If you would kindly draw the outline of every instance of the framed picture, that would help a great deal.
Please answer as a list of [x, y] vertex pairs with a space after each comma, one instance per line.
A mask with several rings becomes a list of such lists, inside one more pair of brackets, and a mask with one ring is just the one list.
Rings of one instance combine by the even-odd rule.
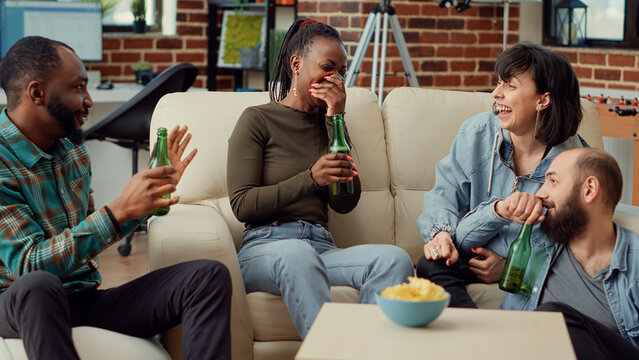
[[218, 53], [217, 67], [224, 67], [249, 69], [254, 68], [264, 68], [264, 56], [266, 37], [266, 24], [265, 17], [263, 12], [248, 11], [237, 12], [234, 10], [224, 10], [220, 39], [220, 47]]

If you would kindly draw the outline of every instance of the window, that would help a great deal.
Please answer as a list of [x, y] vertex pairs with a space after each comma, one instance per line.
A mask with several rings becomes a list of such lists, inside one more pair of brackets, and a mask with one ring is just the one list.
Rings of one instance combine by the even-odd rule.
[[[638, 27], [639, 23], [637, 19], [639, 0], [581, 0], [584, 4], [588, 5], [586, 23], [586, 46], [595, 47], [634, 48], [639, 49], [639, 31]], [[544, 44], [549, 45], [555, 45], [559, 44], [556, 35], [556, 11], [555, 6], [563, 0], [544, 0]]]
[[[103, 17], [103, 24], [105, 31], [130, 31], [134, 19], [131, 10], [131, 6], [132, 0], [102, 0], [103, 7], [108, 3], [116, 3]], [[161, 0], [146, 0], [146, 14], [145, 18], [147, 27], [152, 28], [158, 28], [159, 20], [161, 15], [159, 10], [161, 7]]]

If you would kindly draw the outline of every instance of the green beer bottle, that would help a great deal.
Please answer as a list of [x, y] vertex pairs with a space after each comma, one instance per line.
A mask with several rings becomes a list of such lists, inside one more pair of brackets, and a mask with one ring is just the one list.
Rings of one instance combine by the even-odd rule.
[[518, 293], [522, 284], [531, 252], [530, 238], [532, 225], [524, 223], [517, 237], [511, 245], [508, 254], [501, 277], [499, 284], [499, 288], [505, 291], [513, 293]]
[[[167, 153], [167, 129], [162, 127], [158, 128], [156, 145], [154, 154], [149, 164], [149, 168], [154, 168], [164, 166], [171, 166]], [[152, 215], [162, 216], [167, 214], [169, 211], [169, 206], [164, 206], [156, 209], [151, 212]], [[162, 198], [170, 199], [170, 194], [165, 194]], [[172, 175], [168, 175], [165, 177], [169, 177]]]
[[[331, 144], [329, 149], [331, 153], [341, 153], [350, 155], [350, 148], [345, 138], [342, 114], [332, 115], [333, 127], [333, 143]], [[353, 180], [342, 183], [339, 182], [330, 184], [330, 191], [332, 196], [348, 196], [354, 194], [354, 189]]]

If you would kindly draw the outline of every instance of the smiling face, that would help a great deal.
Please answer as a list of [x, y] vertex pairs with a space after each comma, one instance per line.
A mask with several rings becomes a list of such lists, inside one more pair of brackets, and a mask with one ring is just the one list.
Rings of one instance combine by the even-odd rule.
[[550, 166], [545, 176], [546, 180], [544, 184], [538, 191], [536, 195], [542, 200], [542, 204], [546, 209], [546, 218], [541, 224], [540, 230], [550, 239], [558, 243], [565, 243], [583, 231], [588, 223], [588, 217], [581, 197], [582, 191], [582, 184], [578, 178], [578, 172], [575, 166], [579, 151], [568, 151], [557, 156]]
[[513, 75], [510, 79], [500, 79], [492, 93], [496, 103], [501, 128], [509, 131], [514, 134], [521, 135], [534, 132], [537, 109], [541, 109], [544, 95], [538, 93], [530, 69], [517, 75]]
[[346, 66], [347, 54], [341, 42], [323, 37], [316, 37], [309, 46], [309, 50], [305, 56], [301, 56], [294, 55], [291, 60], [292, 72], [295, 74], [298, 70], [299, 76], [293, 75], [293, 86], [296, 86], [299, 98], [304, 104], [307, 110], [317, 107], [326, 107], [326, 103], [312, 96], [309, 91], [311, 84], [325, 82], [325, 76], [337, 74], [343, 78], [346, 72]]
[[54, 121], [55, 125], [51, 128], [59, 130], [54, 134], [60, 137], [67, 137], [72, 141], [77, 144], [82, 141], [82, 134], [81, 127], [84, 123], [88, 114], [88, 110], [92, 105], [92, 101], [87, 89], [87, 74], [83, 63], [75, 53], [63, 47], [58, 47], [58, 54], [60, 57], [60, 68], [54, 73], [46, 84], [46, 90], [45, 103], [48, 114]]

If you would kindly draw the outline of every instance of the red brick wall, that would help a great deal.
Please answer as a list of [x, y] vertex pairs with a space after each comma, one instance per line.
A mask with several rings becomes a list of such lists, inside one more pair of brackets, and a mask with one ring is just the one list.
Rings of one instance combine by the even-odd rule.
[[130, 33], [105, 33], [103, 41], [103, 62], [86, 62], [87, 70], [101, 70], [102, 79], [117, 82], [131, 82], [135, 79], [131, 66], [135, 62], [143, 60], [153, 63], [153, 71], [161, 71], [176, 63], [189, 62], [198, 67], [199, 73], [194, 86], [206, 86], [206, 69], [207, 39], [206, 35], [208, 10], [206, 1], [200, 0], [177, 0], [177, 35], [168, 37], [157, 33], [136, 34]]
[[[502, 5], [479, 4], [461, 13], [448, 9], [439, 8], [437, 3], [428, 1], [396, 1], [392, 3], [396, 10], [419, 81], [421, 86], [451, 89], [485, 90], [493, 86], [492, 71], [495, 57], [501, 52], [502, 30]], [[146, 60], [152, 63], [155, 71], [160, 71], [175, 63], [188, 61], [199, 67], [200, 73], [195, 86], [204, 86], [206, 82], [206, 62], [207, 46], [206, 29], [208, 8], [205, 0], [178, 0], [178, 36], [164, 37], [159, 34], [107, 33], [104, 37], [104, 56], [102, 62], [87, 63], [88, 70], [100, 70], [104, 79], [119, 82], [129, 82], [135, 79], [130, 65], [139, 60]], [[361, 32], [369, 12], [377, 2], [356, 0], [352, 1], [332, 1], [300, 0], [298, 4], [298, 14], [329, 23], [339, 30], [350, 55], [354, 53]], [[385, 82], [385, 88], [407, 85], [398, 51], [393, 38], [389, 36], [386, 73]], [[356, 85], [365, 86], [370, 84], [372, 44], [362, 64]], [[518, 16], [518, 6], [511, 6], [509, 42], [517, 42]], [[229, 90], [233, 88], [233, 78], [230, 72], [221, 72], [217, 78], [218, 90]]]
[[[460, 13], [453, 9], [440, 8], [435, 1], [410, 1], [402, 0], [392, 2], [397, 14], [418, 79], [420, 86], [447, 89], [472, 90], [489, 90], [494, 84], [493, 74], [494, 61], [502, 48], [503, 24], [502, 20], [503, 6], [496, 4], [473, 4], [471, 8]], [[353, 55], [370, 11], [378, 2], [374, 1], [307, 1], [301, 0], [298, 7], [298, 13], [332, 25], [340, 31], [349, 55]], [[385, 89], [408, 85], [399, 53], [393, 38], [390, 34], [387, 50]], [[356, 84], [362, 86], [370, 86], [370, 73], [372, 65], [372, 40], [360, 69]], [[509, 34], [508, 41], [512, 44], [518, 40], [518, 27], [519, 7], [515, 5], [510, 8]]]
[[565, 54], [572, 63], [579, 78], [581, 86], [630, 90], [634, 91], [639, 90], [639, 62], [637, 58], [639, 51], [635, 50], [614, 50], [590, 49], [553, 48]]
[[[494, 62], [502, 47], [503, 7], [498, 4], [473, 3], [471, 8], [461, 13], [453, 9], [441, 9], [435, 1], [419, 0], [395, 0], [391, 3], [395, 8], [402, 28], [419, 82], [421, 87], [464, 90], [490, 90], [494, 83], [493, 72]], [[130, 65], [139, 60], [149, 60], [157, 72], [177, 62], [190, 62], [199, 67], [200, 73], [196, 82], [196, 86], [206, 86], [207, 25], [207, 2], [203, 0], [178, 0], [178, 36], [166, 37], [154, 33], [144, 34], [122, 33], [104, 35], [104, 61], [97, 63], [87, 63], [89, 69], [100, 70], [104, 79], [115, 81], [133, 81], [134, 77]], [[636, 59], [639, 51], [560, 48], [555, 48], [568, 56], [575, 68], [583, 86], [606, 87], [639, 90], [639, 63]], [[362, 30], [370, 10], [379, 2], [366, 0], [298, 0], [298, 14], [331, 24], [340, 31], [350, 56], [354, 54]], [[393, 37], [389, 36], [385, 83], [386, 90], [399, 86], [407, 85], [402, 64]], [[372, 42], [362, 64], [356, 85], [369, 87], [371, 66]], [[508, 42], [513, 44], [518, 40], [519, 6], [513, 3], [510, 8], [510, 16]], [[219, 71], [216, 85], [219, 90], [230, 90], [234, 88], [232, 72]]]

